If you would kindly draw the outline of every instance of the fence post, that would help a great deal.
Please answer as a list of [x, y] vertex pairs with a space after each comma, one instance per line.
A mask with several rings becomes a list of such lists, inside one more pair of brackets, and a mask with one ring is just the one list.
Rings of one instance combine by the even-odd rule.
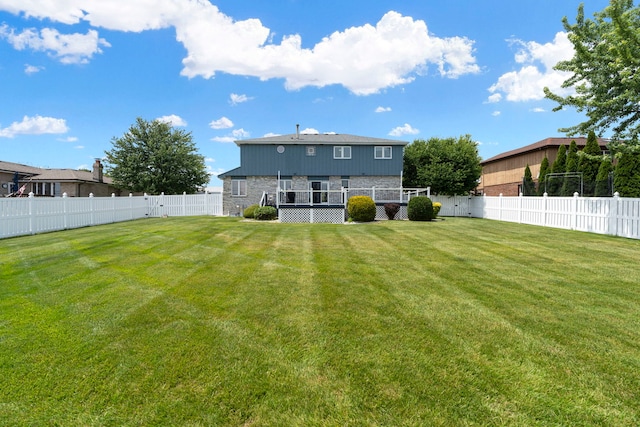
[[65, 230], [68, 229], [68, 225], [67, 210], [68, 212], [67, 205], [67, 199], [68, 195], [65, 191], [62, 195], [63, 203], [63, 226]]
[[620, 200], [619, 193], [615, 192], [610, 202], [609, 217], [609, 226], [610, 230], [609, 234], [614, 236], [618, 236], [618, 232], [619, 204]]
[[519, 198], [518, 217], [518, 223], [520, 224], [522, 223], [522, 219], [523, 201], [523, 192], [520, 192], [519, 194]]
[[499, 196], [499, 218], [500, 222], [502, 220], [503, 202], [503, 193], [500, 193]]
[[93, 197], [94, 199], [94, 194], [92, 193], [89, 194], [90, 206], [90, 224], [91, 226], [95, 225], [94, 208], [95, 204], [94, 203]]
[[549, 193], [545, 192], [543, 194], [543, 201], [544, 199], [543, 208], [543, 223], [542, 225], [546, 227], [547, 225], [547, 221], [548, 201], [548, 194]]
[[186, 216], [186, 192], [183, 192], [182, 205], [182, 216]]
[[115, 193], [113, 193], [111, 194], [112, 200], [112, 221], [114, 224], [117, 220], [117, 209], [116, 204]]
[[574, 192], [573, 196], [572, 217], [572, 230], [576, 230], [577, 228], [578, 206], [578, 200], [579, 194], [578, 192]]
[[34, 194], [35, 193], [31, 192], [28, 195], [28, 203], [29, 223], [29, 230], [30, 234], [35, 234], [34, 230], [33, 229], [33, 221], [34, 223], [33, 216], [33, 206]]

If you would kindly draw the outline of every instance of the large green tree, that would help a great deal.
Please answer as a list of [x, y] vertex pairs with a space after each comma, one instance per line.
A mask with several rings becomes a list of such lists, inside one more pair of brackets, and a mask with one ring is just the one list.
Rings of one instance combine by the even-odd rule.
[[465, 135], [458, 138], [451, 137], [447, 138], [431, 138], [427, 140], [416, 140], [405, 148], [404, 158], [403, 187], [430, 187], [433, 194], [456, 195], [467, 194], [477, 186], [481, 173], [480, 159], [476, 142], [472, 140], [471, 135]]
[[191, 194], [207, 183], [209, 178], [203, 156], [198, 154], [190, 132], [175, 129], [169, 124], [158, 120], [150, 121], [139, 118], [123, 136], [112, 139], [113, 148], [106, 152], [107, 172], [113, 179], [116, 186], [138, 192], [145, 192], [151, 194], [180, 194], [184, 192]]
[[640, 67], [640, 8], [633, 5], [633, 0], [611, 0], [609, 5], [602, 11], [595, 14], [593, 19], [585, 19], [583, 5], [579, 6], [575, 25], [571, 24], [566, 17], [562, 20], [574, 49], [573, 59], [558, 62], [554, 69], [570, 73], [568, 79], [563, 82], [562, 88], [573, 88], [574, 93], [564, 96], [556, 94], [545, 87], [545, 96], [557, 102], [558, 106], [553, 110], [558, 111], [568, 106], [575, 107], [577, 111], [586, 113], [587, 121], [560, 130], [571, 135], [586, 134], [590, 131], [601, 133], [609, 129], [613, 130], [613, 139], [637, 142], [640, 131], [640, 75], [637, 71]]

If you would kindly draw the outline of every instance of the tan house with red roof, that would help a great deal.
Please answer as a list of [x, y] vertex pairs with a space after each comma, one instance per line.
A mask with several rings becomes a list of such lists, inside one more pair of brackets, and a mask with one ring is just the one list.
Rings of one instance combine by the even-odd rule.
[[21, 187], [26, 186], [23, 195], [27, 195], [32, 192], [35, 196], [60, 197], [65, 193], [70, 197], [86, 197], [92, 194], [97, 197], [107, 197], [113, 194], [120, 195], [121, 191], [114, 186], [112, 179], [103, 175], [103, 166], [97, 158], [91, 171], [85, 171], [69, 169], [50, 169], [34, 167], [15, 163], [0, 161], [0, 197], [5, 197], [18, 192]]
[[[569, 138], [559, 137], [557, 138], [547, 138], [530, 145], [503, 153], [481, 162], [482, 168], [481, 181], [476, 189], [478, 193], [490, 196], [497, 196], [501, 194], [505, 196], [518, 196], [521, 191], [525, 167], [529, 165], [533, 179], [537, 183], [541, 162], [546, 156], [551, 166], [556, 158], [559, 147], [564, 144], [568, 148], [572, 141], [575, 141], [579, 150], [585, 148], [587, 137], [581, 137]], [[606, 145], [609, 141], [600, 137], [598, 141], [603, 152], [607, 149]]]

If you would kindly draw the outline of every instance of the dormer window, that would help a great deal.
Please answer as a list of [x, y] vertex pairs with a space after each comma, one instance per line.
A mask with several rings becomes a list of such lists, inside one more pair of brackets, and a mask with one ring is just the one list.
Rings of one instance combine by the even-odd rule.
[[334, 146], [334, 159], [351, 159], [351, 147], [349, 146]]

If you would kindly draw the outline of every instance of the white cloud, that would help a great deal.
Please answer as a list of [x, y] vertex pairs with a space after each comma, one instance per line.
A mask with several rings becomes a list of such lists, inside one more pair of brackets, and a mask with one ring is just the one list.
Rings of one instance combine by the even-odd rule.
[[384, 107], [380, 106], [376, 108], [375, 112], [378, 113], [388, 112], [392, 111], [391, 107]]
[[241, 128], [232, 130], [230, 134], [226, 136], [220, 137], [215, 137], [210, 140], [215, 142], [226, 143], [231, 143], [237, 140], [242, 139], [248, 138], [250, 135], [250, 133]]
[[239, 94], [231, 93], [229, 103], [233, 106], [246, 102], [252, 99], [254, 99], [244, 94]]
[[226, 117], [222, 116], [220, 119], [211, 121], [208, 125], [213, 129], [225, 129], [232, 128], [234, 125], [232, 121]]
[[560, 86], [571, 74], [552, 69], [559, 61], [571, 59], [574, 53], [573, 46], [568, 38], [567, 33], [560, 32], [555, 35], [553, 42], [542, 44], [535, 42], [527, 42], [519, 40], [510, 40], [511, 45], [517, 45], [521, 48], [515, 55], [515, 62], [523, 65], [519, 70], [506, 73], [499, 77], [498, 81], [487, 90], [493, 94], [489, 96], [488, 102], [498, 102], [504, 96], [507, 101], [524, 101], [539, 100], [544, 98], [543, 87], [549, 87], [552, 92], [564, 95], [571, 93], [571, 89], [564, 89]]
[[248, 138], [250, 135], [250, 133], [241, 128], [242, 129], [236, 129], [232, 131], [232, 135], [237, 139]]
[[12, 138], [17, 135], [21, 134], [26, 135], [55, 134], [62, 134], [68, 132], [68, 128], [64, 119], [60, 119], [49, 117], [44, 117], [37, 115], [33, 117], [24, 116], [22, 122], [14, 122], [9, 126], [5, 128], [0, 128], [0, 137]]
[[[463, 37], [440, 38], [429, 32], [425, 22], [391, 11], [383, 15], [379, 21], [336, 31], [317, 42], [305, 42], [310, 48], [304, 48], [300, 34], [285, 35], [278, 44], [273, 42], [275, 34], [258, 19], [235, 20], [223, 13], [209, 1], [169, 0], [139, 0], [126, 2], [73, 0], [62, 0], [54, 2], [40, 2], [33, 0], [1, 0], [0, 9], [19, 15], [69, 24], [87, 21], [91, 26], [112, 30], [136, 32], [153, 29], [174, 27], [177, 41], [187, 50], [181, 74], [188, 77], [213, 78], [217, 72], [256, 77], [262, 80], [277, 78], [284, 79], [286, 88], [293, 91], [307, 86], [322, 87], [335, 84], [342, 85], [355, 94], [364, 95], [376, 93], [385, 88], [409, 83], [432, 65], [442, 77], [452, 78], [480, 71], [474, 56], [473, 41]], [[96, 52], [100, 43], [96, 33], [92, 52]]]
[[312, 135], [316, 135], [319, 134], [319, 131], [313, 128], [307, 128], [301, 131], [300, 130], [300, 134]]
[[492, 113], [491, 115], [495, 117], [497, 117], [501, 115], [501, 111], [497, 111], [497, 110], [493, 112]]
[[418, 129], [413, 128], [410, 124], [406, 123], [402, 126], [400, 126], [393, 129], [389, 132], [389, 135], [394, 136], [410, 135], [417, 134], [420, 132]]
[[167, 115], [159, 117], [155, 120], [169, 124], [172, 126], [181, 127], [185, 127], [187, 126], [187, 122], [182, 118], [177, 115], [173, 114], [171, 115]]
[[269, 132], [269, 133], [264, 134], [263, 137], [268, 137], [279, 136], [282, 134], [276, 133]]
[[502, 100], [502, 94], [500, 93], [495, 93], [491, 95], [490, 95], [487, 100], [487, 103], [496, 103]]
[[211, 141], [223, 143], [232, 143], [237, 139], [232, 136], [226, 136], [222, 137], [215, 137], [211, 138]]
[[62, 63], [67, 64], [76, 64], [87, 63], [95, 53], [102, 53], [101, 47], [108, 47], [111, 45], [104, 39], [98, 37], [98, 32], [94, 30], [90, 30], [85, 34], [76, 33], [72, 34], [60, 34], [57, 29], [45, 28], [39, 31], [33, 28], [24, 30], [19, 33], [5, 24], [0, 27], [0, 38], [4, 38], [17, 50], [21, 50], [30, 49], [34, 51], [46, 52], [51, 56], [57, 59]]
[[24, 69], [25, 74], [29, 75], [37, 73], [45, 69], [44, 67], [40, 66], [34, 66], [29, 64], [25, 64], [25, 71]]
[[532, 112], [537, 113], [542, 113], [546, 112], [546, 110], [542, 108], [538, 107], [531, 109]]
[[86, 147], [82, 145], [81, 145], [74, 146], [74, 149], [76, 149], [80, 150], [85, 148]]
[[78, 140], [78, 138], [77, 137], [69, 136], [70, 137], [62, 138], [58, 138], [58, 141], [65, 142], [77, 142]]
[[214, 163], [215, 161], [215, 159], [210, 157], [206, 157], [208, 158], [205, 158], [205, 162], [208, 163]]

